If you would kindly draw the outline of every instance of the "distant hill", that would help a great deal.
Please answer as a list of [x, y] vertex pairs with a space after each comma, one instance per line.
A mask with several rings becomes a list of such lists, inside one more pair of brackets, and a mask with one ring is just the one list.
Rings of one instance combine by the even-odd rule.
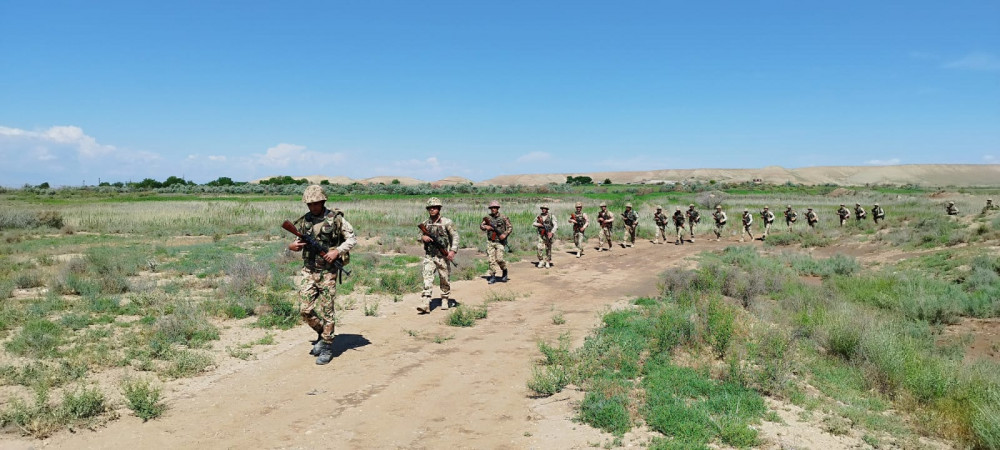
[[[584, 172], [549, 174], [535, 174], [503, 175], [475, 183], [477, 185], [542, 185], [550, 183], [564, 184], [567, 176], [589, 176], [597, 183], [609, 178], [614, 184], [648, 184], [698, 181], [707, 182], [714, 180], [720, 182], [751, 182], [755, 180], [770, 184], [782, 184], [788, 182], [808, 185], [831, 184], [854, 186], [869, 184], [878, 184], [969, 187], [974, 186], [1000, 186], [1000, 164], [982, 165], [923, 164], [919, 165], [875, 166], [825, 166], [788, 169], [778, 166], [750, 169], [667, 169], [646, 171]], [[429, 183], [435, 186], [473, 183], [470, 179], [454, 176], [431, 182], [403, 176], [380, 176], [356, 180], [343, 176], [306, 175], [292, 178], [305, 178], [315, 184], [327, 179], [332, 184], [350, 184], [356, 182], [366, 184], [390, 184], [396, 179], [403, 185], [414, 185]], [[271, 177], [250, 181], [256, 183]]]

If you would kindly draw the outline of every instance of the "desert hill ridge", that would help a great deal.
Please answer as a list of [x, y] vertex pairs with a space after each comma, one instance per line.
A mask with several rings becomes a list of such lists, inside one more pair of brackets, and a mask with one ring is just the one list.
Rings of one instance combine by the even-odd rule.
[[[912, 164], [885, 166], [818, 166], [789, 169], [778, 166], [754, 168], [667, 169], [643, 171], [587, 172], [541, 174], [524, 174], [502, 175], [475, 183], [477, 185], [519, 185], [530, 186], [565, 182], [568, 176], [589, 176], [597, 183], [609, 178], [614, 184], [648, 184], [684, 182], [751, 182], [755, 180], [770, 184], [792, 183], [809, 185], [832, 184], [850, 186], [877, 184], [968, 187], [977, 186], [1000, 186], [1000, 164]], [[326, 179], [332, 184], [348, 184], [356, 182], [364, 184], [390, 183], [398, 179], [401, 185], [414, 185], [428, 183], [436, 186], [454, 184], [472, 184], [472, 180], [461, 177], [448, 177], [435, 181], [424, 181], [409, 177], [382, 176], [356, 180], [343, 176], [312, 175], [303, 177], [316, 184]]]

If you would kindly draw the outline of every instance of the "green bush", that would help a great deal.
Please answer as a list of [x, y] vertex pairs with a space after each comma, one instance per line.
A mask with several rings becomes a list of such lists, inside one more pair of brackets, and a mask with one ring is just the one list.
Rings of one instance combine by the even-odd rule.
[[49, 320], [41, 319], [35, 319], [27, 322], [18, 334], [5, 344], [5, 348], [10, 352], [16, 355], [38, 358], [56, 357], [59, 353], [59, 348], [62, 344], [63, 328]]
[[174, 354], [171, 362], [165, 371], [166, 375], [173, 378], [180, 378], [193, 376], [203, 372], [213, 365], [214, 361], [212, 357], [203, 353], [185, 350]]
[[140, 418], [145, 422], [151, 419], [159, 417], [165, 411], [166, 406], [161, 403], [161, 389], [152, 385], [150, 381], [143, 379], [124, 379], [120, 387], [128, 407]]
[[96, 388], [82, 388], [72, 391], [65, 391], [63, 394], [63, 400], [60, 406], [61, 412], [67, 417], [74, 420], [80, 420], [93, 418], [98, 416], [106, 411], [108, 406], [106, 402], [104, 394]]
[[473, 307], [459, 306], [450, 312], [447, 318], [446, 323], [451, 326], [462, 327], [470, 327], [474, 325], [476, 320], [478, 320], [486, 318], [488, 311], [486, 305], [482, 305], [477, 307]]
[[595, 427], [614, 434], [620, 436], [631, 429], [632, 423], [628, 411], [628, 399], [622, 395], [607, 397], [602, 392], [588, 392], [581, 405], [581, 417], [584, 422]]

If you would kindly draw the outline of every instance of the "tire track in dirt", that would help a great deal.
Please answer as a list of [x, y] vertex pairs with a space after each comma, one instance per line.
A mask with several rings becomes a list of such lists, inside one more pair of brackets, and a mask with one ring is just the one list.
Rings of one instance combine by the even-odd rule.
[[[284, 349], [205, 383], [192, 382], [170, 396], [168, 412], [161, 418], [143, 424], [126, 412], [121, 419], [95, 432], [63, 433], [44, 442], [51, 448], [306, 448], [319, 446], [337, 448], [558, 448], [587, 447], [597, 431], [581, 425], [565, 426], [558, 430], [539, 430], [556, 419], [569, 424], [570, 417], [541, 417], [525, 385], [538, 354], [536, 343], [540, 340], [552, 341], [569, 331], [576, 346], [599, 321], [599, 313], [614, 305], [623, 306], [631, 298], [656, 294], [658, 274], [670, 267], [684, 264], [684, 258], [732, 244], [700, 241], [692, 246], [654, 245], [645, 241], [632, 248], [597, 253], [591, 249], [579, 260], [565, 251], [570, 247], [561, 245], [554, 269], [535, 269], [533, 253], [519, 255], [526, 260], [511, 265], [511, 282], [489, 286], [483, 279], [452, 283], [456, 301], [478, 306], [491, 290], [515, 293], [516, 301], [491, 303], [488, 317], [470, 328], [455, 328], [443, 324], [446, 313], [437, 309], [428, 315], [416, 315], [419, 294], [406, 295], [401, 303], [383, 303], [378, 317], [365, 317], [353, 310], [338, 328], [337, 344], [342, 351], [329, 366], [315, 366], [306, 342], [313, 334], [302, 326], [281, 334]], [[551, 321], [554, 312], [561, 312], [567, 323], [557, 326]], [[455, 336], [439, 344], [429, 338], [435, 336]]]

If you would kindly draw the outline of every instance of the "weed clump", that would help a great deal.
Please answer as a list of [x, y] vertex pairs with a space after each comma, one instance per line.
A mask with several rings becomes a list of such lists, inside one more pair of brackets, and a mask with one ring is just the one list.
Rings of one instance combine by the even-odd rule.
[[141, 379], [124, 379], [120, 387], [127, 405], [137, 416], [145, 421], [159, 417], [165, 411], [166, 406], [161, 403], [161, 389], [152, 385], [149, 380]]

